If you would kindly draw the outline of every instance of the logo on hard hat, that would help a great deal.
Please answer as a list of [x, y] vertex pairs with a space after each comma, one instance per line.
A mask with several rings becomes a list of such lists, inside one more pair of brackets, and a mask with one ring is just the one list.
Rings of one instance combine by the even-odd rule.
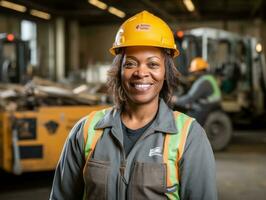
[[136, 27], [137, 30], [140, 31], [145, 30], [149, 30], [151, 26], [148, 24], [138, 24]]
[[124, 31], [122, 28], [120, 29], [119, 30], [117, 33], [115, 40], [115, 44], [118, 45], [122, 45], [120, 44], [124, 43], [124, 39], [123, 34], [124, 36]]

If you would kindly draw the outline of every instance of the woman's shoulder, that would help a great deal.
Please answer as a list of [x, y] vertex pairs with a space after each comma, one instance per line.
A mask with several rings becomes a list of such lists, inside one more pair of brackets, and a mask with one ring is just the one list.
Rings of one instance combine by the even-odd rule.
[[116, 112], [116, 109], [112, 107], [108, 107], [103, 109], [93, 111], [89, 113], [78, 121], [74, 125], [69, 133], [68, 138], [71, 140], [81, 141], [82, 140], [86, 140], [86, 134], [88, 129], [92, 126], [95, 128], [100, 128], [105, 125]]
[[70, 140], [78, 140], [83, 139], [82, 134], [83, 136], [83, 128], [86, 121], [88, 117], [88, 115], [83, 117], [78, 121], [77, 121], [71, 129], [69, 133], [68, 138]]
[[203, 127], [195, 120], [194, 119], [191, 125], [187, 140], [187, 144], [186, 145], [187, 147], [192, 145], [193, 146], [201, 147], [201, 148], [207, 145], [208, 146], [210, 145], [209, 140], [205, 131]]

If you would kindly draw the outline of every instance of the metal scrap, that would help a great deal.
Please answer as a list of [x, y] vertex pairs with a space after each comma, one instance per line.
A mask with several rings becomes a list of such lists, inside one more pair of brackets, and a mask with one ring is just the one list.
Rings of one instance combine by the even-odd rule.
[[0, 84], [0, 110], [6, 110], [10, 111], [21, 110], [34, 110], [41, 106], [79, 105], [96, 105], [105, 103], [107, 94], [102, 91], [98, 92], [99, 89], [106, 88], [98, 84], [94, 85], [82, 84], [75, 87], [50, 81], [50, 80], [43, 79], [36, 77], [24, 85], [8, 84]]

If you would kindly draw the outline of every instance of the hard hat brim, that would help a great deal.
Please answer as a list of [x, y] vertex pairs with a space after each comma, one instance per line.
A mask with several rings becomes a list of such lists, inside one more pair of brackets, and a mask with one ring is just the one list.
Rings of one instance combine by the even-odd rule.
[[128, 47], [141, 46], [149, 46], [161, 48], [165, 49], [169, 49], [171, 50], [173, 54], [172, 53], [173, 58], [178, 56], [181, 53], [176, 49], [171, 47], [167, 47], [158, 45], [147, 44], [143, 43], [139, 45], [135, 44], [129, 45], [131, 44], [124, 45], [118, 46], [120, 47], [113, 47], [109, 49], [109, 52], [113, 55], [115, 56], [116, 54], [116, 49], [124, 48]]

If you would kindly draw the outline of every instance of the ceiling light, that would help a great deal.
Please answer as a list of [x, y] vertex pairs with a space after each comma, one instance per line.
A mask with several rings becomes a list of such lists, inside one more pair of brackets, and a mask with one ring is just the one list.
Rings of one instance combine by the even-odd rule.
[[21, 12], [26, 12], [27, 8], [26, 7], [19, 4], [18, 4], [4, 0], [3, 0], [1, 1], [0, 2], [0, 6], [14, 10]]
[[110, 6], [108, 9], [108, 11], [112, 14], [117, 16], [121, 18], [124, 18], [126, 15], [124, 12], [114, 7]]
[[188, 10], [188, 11], [193, 12], [195, 9], [195, 7], [192, 1], [193, 0], [183, 0], [183, 2]]
[[48, 20], [51, 18], [51, 15], [48, 13], [41, 11], [33, 9], [31, 10], [30, 11], [31, 16], [32, 15], [43, 19]]
[[103, 10], [107, 9], [107, 4], [104, 3], [98, 0], [88, 0], [89, 3]]

